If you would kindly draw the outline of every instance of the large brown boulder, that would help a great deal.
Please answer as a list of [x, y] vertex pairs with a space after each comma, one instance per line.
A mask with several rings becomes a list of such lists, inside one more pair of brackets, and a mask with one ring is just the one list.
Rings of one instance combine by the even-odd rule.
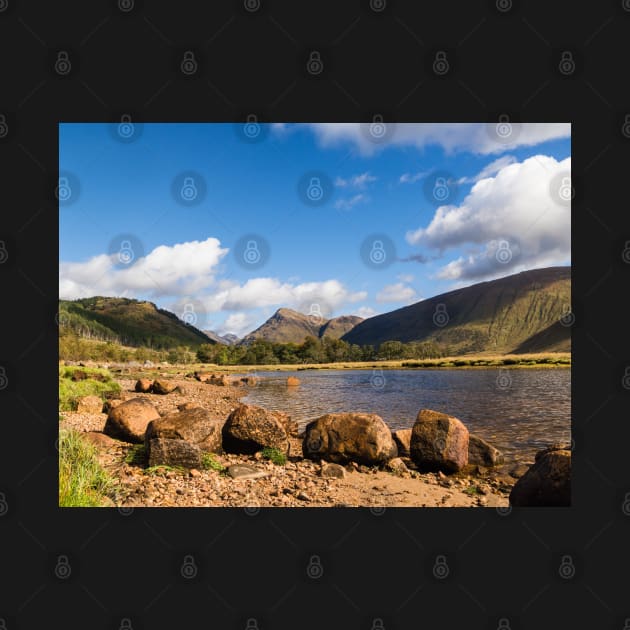
[[381, 464], [397, 456], [398, 452], [390, 430], [385, 423], [378, 415], [363, 413], [336, 413], [325, 415], [311, 422], [306, 426], [303, 447], [304, 456], [311, 459], [322, 459], [329, 462], [340, 463], [355, 462], [370, 465]]
[[184, 440], [195, 444], [203, 451], [214, 452], [218, 453], [222, 451], [222, 428], [225, 421], [221, 419], [213, 418], [207, 410], [197, 407], [170, 414], [149, 423], [145, 435], [145, 443], [156, 438]]
[[150, 467], [162, 465], [176, 467], [182, 467], [192, 469], [200, 469], [202, 462], [202, 453], [197, 445], [180, 439], [154, 438], [147, 442], [148, 463]]
[[117, 439], [134, 443], [140, 443], [144, 441], [144, 437], [147, 426], [152, 420], [156, 420], [160, 418], [158, 411], [149, 401], [144, 398], [134, 398], [120, 404], [114, 408], [110, 410], [103, 431], [106, 434]]
[[153, 393], [156, 394], [166, 395], [172, 392], [177, 388], [177, 384], [172, 381], [161, 379], [154, 380], [151, 388]]
[[410, 457], [410, 448], [412, 428], [407, 429], [402, 429], [396, 430], [392, 432], [392, 436], [397, 446], [398, 450], [398, 455], [401, 457]]
[[77, 404], [77, 410], [79, 413], [98, 414], [102, 412], [103, 408], [103, 400], [98, 396], [90, 395], [79, 398]]
[[469, 432], [463, 423], [458, 419], [449, 415], [426, 409], [419, 411], [415, 424], [412, 429], [410, 448], [411, 457], [420, 471], [441, 471], [447, 473], [457, 472], [467, 465], [468, 461]]
[[546, 450], [538, 453], [535, 462], [524, 475], [520, 477], [512, 489], [509, 499], [511, 505], [518, 507], [541, 506], [571, 506], [571, 450]]
[[253, 405], [241, 404], [230, 413], [223, 427], [223, 447], [226, 451], [234, 453], [252, 454], [266, 447], [277, 448], [287, 454], [289, 447], [289, 443], [285, 427], [286, 415], [281, 412], [270, 411]]
[[153, 383], [150, 379], [142, 378], [136, 381], [135, 388], [135, 392], [144, 393], [148, 393], [151, 391]]
[[468, 458], [469, 465], [477, 465], [485, 467], [493, 467], [503, 463], [504, 459], [503, 454], [497, 449], [481, 438], [469, 433]]

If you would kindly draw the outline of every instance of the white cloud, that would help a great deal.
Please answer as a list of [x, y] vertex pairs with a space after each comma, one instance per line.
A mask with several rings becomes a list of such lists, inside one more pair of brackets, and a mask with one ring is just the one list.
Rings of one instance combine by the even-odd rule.
[[413, 281], [415, 277], [411, 274], [398, 274], [397, 279], [401, 282], [405, 283], [409, 283]]
[[469, 183], [473, 183], [492, 176], [505, 167], [516, 162], [517, 161], [515, 157], [510, 155], [506, 155], [498, 158], [483, 168], [479, 173], [472, 177], [463, 177], [458, 180], [458, 184]]
[[379, 303], [402, 302], [408, 302], [415, 301], [417, 297], [414, 289], [404, 284], [402, 281], [391, 285], [386, 285], [376, 296], [376, 301]]
[[241, 338], [254, 329], [254, 319], [249, 313], [237, 312], [229, 315], [224, 322], [217, 327], [217, 332], [221, 335], [230, 334], [234, 334]]
[[495, 124], [477, 123], [400, 123], [393, 125], [391, 134], [386, 141], [375, 143], [360, 123], [311, 123], [309, 126], [323, 147], [335, 146], [349, 142], [362, 154], [369, 155], [387, 146], [413, 146], [420, 149], [430, 145], [439, 145], [448, 153], [466, 151], [478, 154], [502, 153], [520, 146], [532, 146], [548, 140], [570, 137], [571, 129], [570, 123], [523, 123], [517, 126], [511, 142], [504, 138], [497, 140]]
[[453, 248], [470, 248], [470, 253], [450, 262], [438, 271], [437, 277], [450, 280], [487, 279], [527, 269], [567, 263], [570, 259], [571, 245], [571, 225], [570, 208], [555, 201], [550, 191], [551, 184], [564, 173], [570, 174], [571, 158], [560, 161], [548, 156], [538, 155], [517, 163], [510, 164], [500, 169], [494, 177], [487, 177], [477, 182], [460, 206], [448, 205], [439, 207], [428, 226], [407, 233], [408, 243], [443, 251]]
[[343, 199], [338, 199], [333, 206], [337, 209], [348, 210], [360, 203], [366, 202], [369, 198], [365, 195], [360, 193], [352, 197]]
[[368, 184], [373, 182], [377, 180], [376, 177], [371, 175], [367, 172], [357, 175], [345, 179], [341, 177], [337, 177], [335, 181], [335, 186], [344, 188], [345, 187], [350, 187], [362, 189]]
[[430, 171], [422, 171], [414, 173], [405, 173], [399, 177], [399, 183], [414, 183], [422, 179], [428, 175]]
[[351, 292], [342, 283], [335, 279], [316, 282], [308, 282], [295, 285], [287, 282], [281, 282], [278, 278], [262, 277], [249, 280], [242, 285], [229, 281], [225, 281], [210, 294], [196, 298], [203, 304], [207, 312], [230, 311], [244, 311], [257, 308], [270, 306], [277, 307], [298, 308], [309, 302], [325, 304], [330, 310], [336, 310], [348, 303], [352, 303], [365, 299], [366, 292]]
[[371, 307], [367, 306], [362, 306], [354, 310], [352, 314], [356, 315], [365, 319], [369, 318], [379, 313]]
[[218, 239], [212, 237], [202, 241], [194, 241], [167, 246], [159, 246], [127, 268], [117, 268], [118, 255], [100, 254], [84, 262], [60, 262], [59, 289], [61, 299], [74, 299], [96, 295], [134, 297], [147, 294], [156, 297], [168, 295], [181, 295], [194, 294], [212, 285], [217, 265], [229, 250], [222, 247]]

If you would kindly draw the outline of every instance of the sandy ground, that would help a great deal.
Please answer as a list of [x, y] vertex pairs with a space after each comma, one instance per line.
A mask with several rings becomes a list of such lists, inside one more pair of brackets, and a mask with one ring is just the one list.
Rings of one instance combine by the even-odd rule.
[[[290, 459], [285, 466], [276, 465], [257, 456], [218, 454], [215, 460], [226, 467], [233, 464], [249, 464], [265, 472], [269, 476], [249, 480], [233, 479], [224, 472], [214, 471], [145, 470], [141, 465], [124, 463], [133, 446], [102, 435], [106, 414], [81, 414], [74, 412], [62, 412], [61, 428], [71, 428], [84, 433], [97, 446], [101, 463], [117, 480], [110, 505], [121, 507], [239, 507], [253, 511], [263, 507], [367, 507], [377, 512], [388, 507], [507, 507], [509, 491], [515, 480], [503, 471], [484, 470], [481, 474], [445, 476], [438, 473], [420, 473], [413, 469], [413, 461], [404, 460], [410, 469], [400, 474], [370, 467], [346, 465], [344, 478], [321, 477], [322, 464], [301, 458], [301, 440], [292, 439]], [[193, 402], [220, 417], [226, 417], [238, 404], [238, 399], [247, 394], [247, 387], [216, 386], [204, 384], [182, 376], [173, 380], [184, 388], [184, 394], [174, 392], [168, 395], [140, 394], [133, 392], [135, 380], [122, 375], [117, 379], [122, 388], [121, 399], [125, 400], [138, 396], [149, 399], [161, 414], [177, 411], [177, 406], [184, 402]]]

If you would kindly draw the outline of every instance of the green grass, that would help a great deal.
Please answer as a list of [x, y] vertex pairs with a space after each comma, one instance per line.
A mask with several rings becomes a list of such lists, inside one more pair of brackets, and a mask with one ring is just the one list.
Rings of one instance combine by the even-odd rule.
[[205, 470], [213, 470], [219, 472], [223, 472], [226, 468], [218, 461], [213, 453], [205, 452], [202, 455], [202, 468]]
[[147, 456], [146, 449], [144, 444], [134, 444], [127, 453], [124, 460], [126, 464], [133, 465], [142, 466], [142, 467], [146, 464], [146, 460]]
[[480, 494], [478, 489], [477, 486], [472, 486], [467, 487], [462, 492], [471, 496], [475, 496], [479, 494]]
[[[112, 398], [120, 394], [121, 388], [106, 369], [75, 367], [59, 367], [59, 411], [76, 411], [79, 398], [90, 395], [99, 396], [103, 401], [108, 398]], [[78, 378], [82, 380], [72, 380]]]
[[104, 506], [106, 495], [113, 490], [114, 480], [100, 465], [97, 460], [95, 447], [84, 440], [77, 431], [59, 431], [59, 507], [99, 507]]
[[276, 448], [265, 447], [261, 453], [264, 459], [271, 460], [274, 464], [284, 466], [287, 461], [286, 455], [281, 451]]

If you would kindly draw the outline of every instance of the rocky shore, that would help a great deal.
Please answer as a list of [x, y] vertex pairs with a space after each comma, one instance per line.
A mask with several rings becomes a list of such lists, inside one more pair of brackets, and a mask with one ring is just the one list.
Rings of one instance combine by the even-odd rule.
[[239, 401], [257, 381], [256, 377], [206, 373], [182, 374], [176, 377], [138, 377], [136, 369], [133, 374], [121, 372], [115, 375], [122, 392], [116, 400], [81, 400], [77, 412], [61, 412], [60, 429], [74, 429], [96, 446], [100, 463], [117, 481], [110, 498], [110, 507], [242, 507], [253, 513], [261, 507], [368, 507], [377, 514], [385, 507], [506, 507], [513, 505], [562, 505], [570, 492], [570, 452], [556, 444], [531, 463], [533, 468], [504, 466], [501, 454], [479, 437], [471, 435], [460, 420], [433, 410], [420, 410], [412, 428], [392, 433], [382, 420], [374, 414], [328, 414], [309, 423], [301, 432], [286, 414], [243, 404]]

